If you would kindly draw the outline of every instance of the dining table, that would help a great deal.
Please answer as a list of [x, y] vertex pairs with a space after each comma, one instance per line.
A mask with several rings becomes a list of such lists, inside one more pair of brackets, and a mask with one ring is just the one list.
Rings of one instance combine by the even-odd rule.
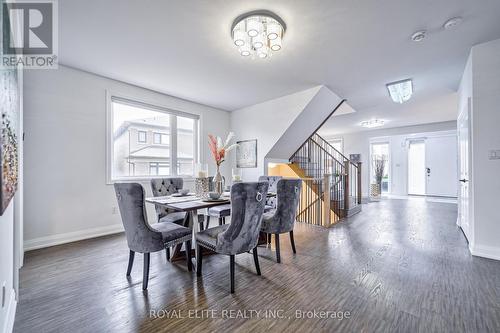
[[[203, 230], [203, 221], [199, 222], [198, 217], [198, 211], [230, 203], [230, 192], [224, 192], [219, 199], [214, 200], [197, 196], [193, 193], [189, 193], [186, 195], [181, 195], [177, 194], [166, 196], [148, 197], [145, 199], [146, 203], [152, 204], [156, 206], [161, 206], [173, 211], [187, 213], [183, 221], [183, 226], [190, 228], [192, 231], [193, 239], [192, 241], [195, 245], [195, 234], [198, 232]], [[180, 260], [184, 257], [185, 252], [181, 250], [183, 244], [177, 244], [174, 248], [170, 261]], [[193, 253], [192, 257], [193, 267], [196, 268], [196, 255]], [[266, 197], [275, 197], [277, 193], [268, 192]], [[191, 250], [195, 252], [196, 246]], [[205, 251], [210, 251], [205, 249], [203, 253], [205, 256]]]

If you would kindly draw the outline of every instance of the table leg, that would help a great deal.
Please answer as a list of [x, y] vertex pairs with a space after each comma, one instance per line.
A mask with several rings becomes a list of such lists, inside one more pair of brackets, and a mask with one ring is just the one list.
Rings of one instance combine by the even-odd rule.
[[[182, 243], [174, 246], [174, 249], [170, 259], [171, 262], [179, 260], [183, 258], [185, 257], [181, 254]], [[183, 226], [186, 227], [190, 227], [190, 220], [192, 220], [192, 217], [189, 216], [193, 213], [190, 210], [188, 213], [187, 211], [185, 218], [183, 222]]]

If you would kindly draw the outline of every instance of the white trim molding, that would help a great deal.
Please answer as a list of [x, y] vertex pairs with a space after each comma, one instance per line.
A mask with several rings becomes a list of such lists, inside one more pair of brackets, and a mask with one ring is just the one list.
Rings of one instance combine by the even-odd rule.
[[88, 229], [72, 232], [52, 235], [33, 239], [24, 241], [24, 250], [28, 251], [63, 244], [107, 235], [119, 233], [124, 231], [122, 223], [113, 225]]
[[3, 326], [3, 332], [7, 333], [8, 332], [12, 332], [13, 330], [17, 305], [16, 297], [15, 296], [15, 292], [12, 288], [10, 295], [9, 300], [7, 305], [6, 320]]
[[470, 251], [473, 256], [483, 257], [489, 259], [500, 260], [500, 248], [498, 247], [485, 246], [481, 245], [480, 246], [472, 244], [470, 244], [469, 247]]

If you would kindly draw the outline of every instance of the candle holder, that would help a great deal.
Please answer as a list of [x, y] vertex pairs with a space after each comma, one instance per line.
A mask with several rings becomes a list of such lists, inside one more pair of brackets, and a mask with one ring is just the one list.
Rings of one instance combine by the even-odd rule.
[[195, 178], [207, 178], [208, 176], [208, 164], [206, 163], [196, 163], [194, 169], [194, 174]]
[[203, 178], [195, 178], [195, 195], [198, 197], [202, 198], [206, 198], [208, 197], [209, 187], [209, 179], [210, 178], [207, 177]]
[[233, 183], [237, 183], [242, 181], [242, 173], [240, 168], [232, 168], [232, 179]]

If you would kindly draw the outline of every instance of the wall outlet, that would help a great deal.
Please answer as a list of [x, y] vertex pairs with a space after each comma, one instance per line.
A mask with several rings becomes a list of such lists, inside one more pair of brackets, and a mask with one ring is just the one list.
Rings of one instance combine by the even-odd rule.
[[111, 211], [112, 215], [114, 215], [118, 214], [118, 208], [115, 206], [113, 206]]

